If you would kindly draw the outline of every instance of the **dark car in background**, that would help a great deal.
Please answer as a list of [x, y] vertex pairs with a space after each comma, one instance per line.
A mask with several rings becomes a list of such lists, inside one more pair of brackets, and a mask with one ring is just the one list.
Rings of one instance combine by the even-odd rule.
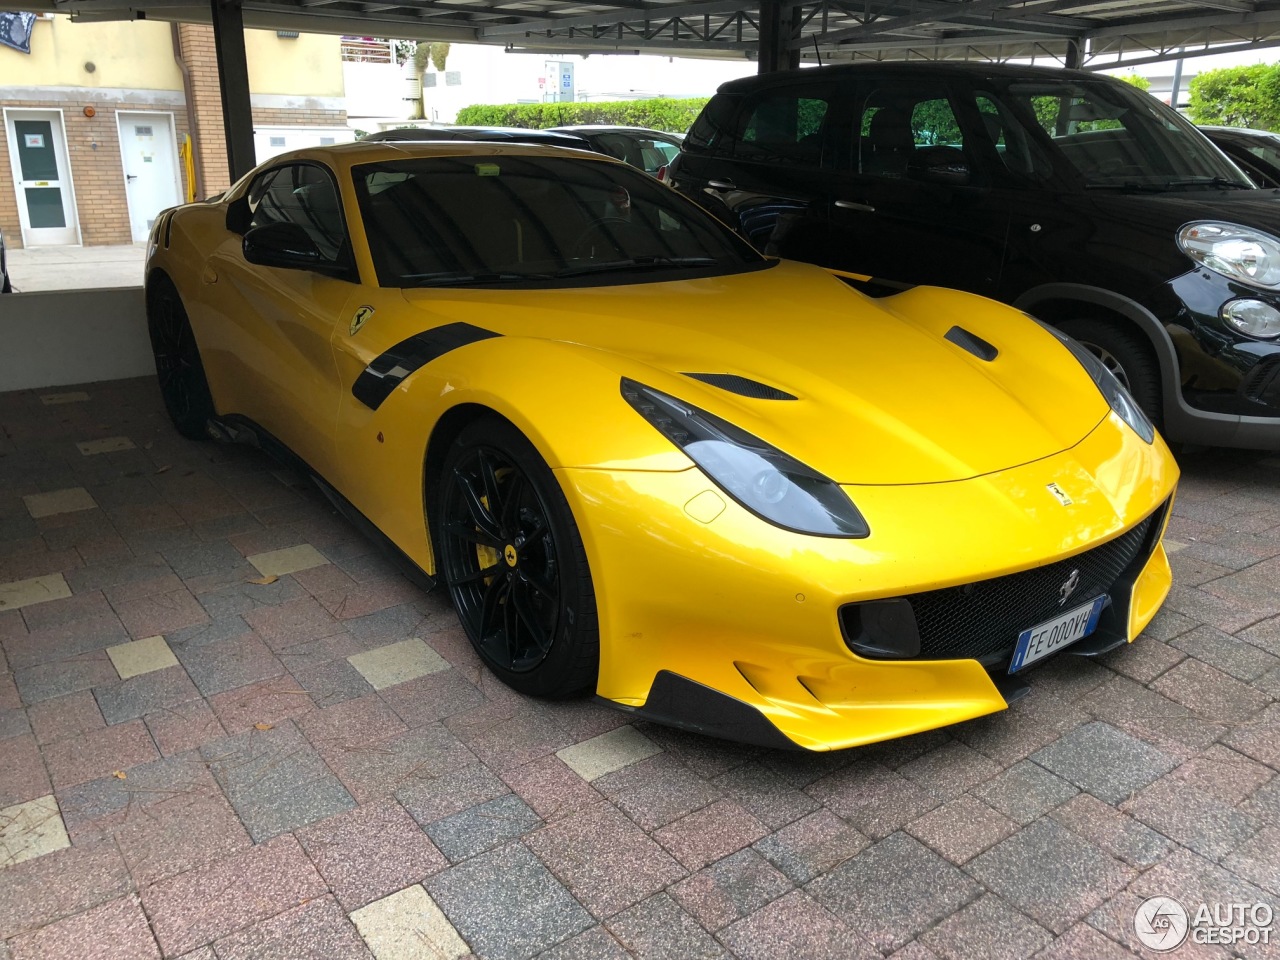
[[551, 128], [555, 132], [565, 133], [582, 137], [588, 142], [593, 150], [622, 160], [656, 177], [679, 152], [683, 136], [644, 128], [604, 125], [577, 125]]
[[1156, 99], [1120, 81], [1083, 72], [1007, 65], [922, 63], [850, 65], [764, 75], [725, 83], [694, 122], [668, 175], [673, 186], [717, 215], [766, 252], [874, 277], [880, 293], [919, 283], [957, 288], [1011, 303], [1081, 341], [1108, 365], [1174, 441], [1280, 449], [1280, 191], [1259, 189], [1194, 127]]
[[436, 141], [504, 142], [565, 147], [574, 149], [594, 150], [585, 138], [571, 134], [511, 127], [446, 126], [442, 127], [414, 127], [390, 129], [368, 134], [362, 139], [372, 141], [409, 141], [413, 142]]
[[1244, 171], [1261, 188], [1280, 188], [1280, 135], [1274, 132], [1232, 127], [1202, 126], [1200, 130]]

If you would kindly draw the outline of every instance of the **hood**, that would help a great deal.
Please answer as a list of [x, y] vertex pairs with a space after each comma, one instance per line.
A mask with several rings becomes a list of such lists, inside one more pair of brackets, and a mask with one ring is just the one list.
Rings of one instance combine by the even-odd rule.
[[[741, 427], [843, 484], [894, 484], [953, 481], [1048, 457], [1079, 442], [1108, 414], [1108, 405], [1080, 366], [1050, 333], [1011, 308], [968, 294], [922, 286], [887, 299], [871, 299], [820, 268], [786, 261], [756, 272], [705, 279], [562, 289], [408, 290], [404, 296], [416, 309], [404, 320], [418, 329], [462, 321], [505, 335], [565, 342], [592, 349], [618, 373], [682, 398]], [[761, 383], [796, 399], [768, 399], [742, 395], [740, 382], [707, 383], [688, 374], [725, 374]], [[999, 355], [987, 361], [946, 337], [957, 326], [995, 347]], [[636, 416], [616, 391], [608, 398], [583, 397], [583, 403], [617, 402], [621, 416]]]

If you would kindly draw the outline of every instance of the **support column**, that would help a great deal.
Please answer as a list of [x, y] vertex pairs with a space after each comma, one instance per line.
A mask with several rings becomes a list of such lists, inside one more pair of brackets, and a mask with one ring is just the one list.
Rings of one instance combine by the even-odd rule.
[[1064, 67], [1068, 69], [1079, 69], [1082, 62], [1082, 49], [1080, 41], [1073, 39], [1068, 39], [1066, 47], [1066, 53], [1064, 59]]
[[762, 74], [791, 69], [798, 69], [800, 61], [800, 50], [788, 48], [788, 44], [795, 32], [796, 5], [781, 0], [761, 0], [759, 21], [758, 73]]
[[237, 180], [256, 165], [252, 116], [245, 46], [242, 7], [240, 0], [211, 0], [211, 5], [223, 116], [231, 181]]

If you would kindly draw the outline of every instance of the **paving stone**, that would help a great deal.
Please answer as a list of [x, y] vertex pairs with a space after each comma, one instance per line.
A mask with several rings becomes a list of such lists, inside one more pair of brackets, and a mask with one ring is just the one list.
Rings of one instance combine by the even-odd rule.
[[408, 728], [379, 696], [369, 695], [365, 697], [345, 702], [312, 712], [299, 720], [299, 726], [310, 741], [324, 756], [336, 756], [349, 751], [363, 749], [394, 736], [408, 732]]
[[548, 822], [601, 802], [602, 795], [568, 767], [557, 756], [550, 755], [503, 773], [502, 779], [539, 817]]
[[769, 831], [757, 820], [732, 800], [722, 799], [654, 832], [653, 837], [667, 849], [688, 870], [695, 871], [707, 864], [744, 848], [767, 835]]
[[192, 750], [207, 742], [224, 736], [226, 732], [204, 699], [164, 707], [145, 715], [144, 721], [162, 755], [166, 757]]
[[595, 927], [565, 941], [538, 955], [538, 960], [631, 960], [635, 956], [629, 952], [603, 927]]
[[1053, 819], [1111, 855], [1139, 869], [1145, 869], [1159, 862], [1173, 847], [1173, 842], [1158, 832], [1087, 793], [1081, 793], [1051, 812]]
[[668, 888], [668, 892], [707, 930], [716, 931], [735, 921], [753, 913], [792, 889], [792, 882], [754, 849], [745, 849], [726, 857]]
[[1175, 639], [1174, 645], [1202, 662], [1245, 682], [1252, 681], [1280, 665], [1280, 658], [1272, 655], [1231, 635], [1209, 626], [1202, 626]]
[[[222, 798], [216, 782], [196, 755], [154, 761], [111, 773], [90, 781], [60, 789], [57, 793], [63, 818], [73, 841], [78, 844], [109, 836], [137, 816], [147, 818], [146, 807], [175, 797], [201, 794]], [[116, 773], [126, 774], [122, 779]]]
[[103, 716], [92, 693], [88, 691], [80, 691], [65, 696], [43, 701], [32, 706], [28, 712], [31, 730], [40, 745], [69, 737], [74, 737], [105, 726]]
[[211, 618], [215, 620], [246, 613], [259, 609], [272, 607], [306, 595], [302, 589], [291, 576], [283, 576], [268, 583], [254, 582], [269, 578], [252, 577], [248, 580], [237, 580], [215, 586], [207, 586], [196, 581], [189, 581], [199, 602]]
[[542, 826], [542, 821], [520, 798], [512, 794], [507, 794], [436, 821], [425, 828], [428, 835], [442, 853], [454, 862], [466, 859], [522, 836]]
[[1257, 819], [1171, 775], [1160, 779], [1137, 793], [1121, 806], [1122, 810], [1188, 848], [1211, 860], [1218, 860], [1254, 836], [1262, 825]]
[[1029, 823], [1080, 792], [1075, 786], [1031, 760], [1021, 760], [988, 782], [974, 789], [973, 794], [991, 807], [1021, 824]]
[[[308, 693], [315, 705], [321, 708], [364, 697], [373, 692], [373, 688], [352, 665], [344, 659], [328, 661], [315, 666], [290, 668], [290, 672], [298, 685]], [[290, 657], [283, 653], [280, 658], [287, 668]]]
[[1186, 707], [1157, 692], [1123, 677], [1118, 677], [1093, 692], [1082, 702], [1096, 717], [1156, 747], [1168, 755], [1185, 759], [1197, 753], [1214, 742], [1226, 732], [1227, 725], [1199, 717]]
[[897, 768], [897, 773], [943, 800], [954, 798], [977, 784], [986, 782], [999, 773], [1001, 768], [995, 763], [962, 742], [952, 741], [917, 758]]
[[556, 754], [567, 766], [589, 782], [660, 753], [662, 749], [629, 724], [564, 748]]
[[1197, 715], [1212, 721], [1241, 723], [1266, 706], [1269, 698], [1240, 681], [1195, 659], [1188, 659], [1159, 678], [1152, 685], [1153, 689], [1186, 706]]
[[235, 578], [242, 580], [253, 576], [254, 568], [244, 561], [238, 550], [224, 542], [201, 542], [192, 537], [185, 543], [162, 547], [159, 552], [177, 575], [184, 580], [191, 580], [202, 576], [234, 574]]
[[12, 942], [12, 960], [148, 960], [159, 960], [160, 953], [136, 896], [127, 896], [100, 905], [80, 914], [53, 923], [38, 931], [15, 938]]
[[85, 733], [82, 737], [61, 741], [45, 746], [43, 754], [54, 787], [59, 789], [88, 781], [156, 759], [158, 754], [148, 731], [140, 721], [133, 721]]
[[108, 841], [68, 847], [0, 870], [0, 941], [38, 929], [61, 918], [78, 913], [127, 893], [131, 886], [129, 874], [114, 844]]
[[1025, 916], [994, 895], [988, 894], [942, 921], [939, 925], [921, 935], [920, 941], [940, 957], [953, 960], [1022, 960], [1051, 943], [1053, 937], [1048, 931]]
[[376, 691], [429, 674], [441, 672], [450, 669], [448, 662], [420, 639], [413, 638], [351, 656], [346, 659]]
[[[486, 699], [478, 688], [455, 668], [421, 677], [382, 689], [380, 696], [408, 726], [419, 726], [473, 710], [483, 705]], [[355, 673], [345, 659], [341, 664]], [[361, 683], [366, 683], [361, 676]]]
[[373, 960], [373, 956], [342, 909], [330, 895], [309, 901], [246, 929], [218, 940], [215, 947], [219, 960]]
[[285, 721], [267, 732], [254, 729], [204, 745], [200, 752], [256, 843], [349, 809], [356, 804], [351, 796], [290, 721]]
[[599, 778], [592, 782], [594, 786], [646, 831], [654, 830], [720, 798], [720, 792], [709, 782], [670, 755], [660, 754]]
[[1280, 769], [1280, 704], [1274, 703], [1246, 723], [1235, 726], [1225, 739], [1225, 743], [1241, 753], [1272, 767]]
[[142, 890], [141, 898], [155, 936], [166, 956], [178, 955], [324, 894], [327, 888], [294, 838], [286, 834], [228, 857], [170, 878]]
[[1017, 824], [972, 796], [961, 795], [930, 812], [908, 825], [906, 830], [954, 864], [961, 865], [996, 843], [1017, 831]]
[[[1111, 669], [1140, 683], [1148, 683], [1165, 673], [1187, 656], [1171, 642], [1164, 642], [1148, 634], [1152, 631], [1150, 625], [1147, 631], [1138, 639], [1106, 655], [1101, 662]], [[1182, 633], [1195, 625], [1175, 613], [1169, 615], [1184, 622]]]
[[1275, 771], [1221, 744], [1215, 744], [1199, 755], [1185, 762], [1173, 771], [1172, 775], [1189, 786], [1213, 796], [1231, 805], [1238, 805], [1275, 777]]
[[1081, 923], [1074, 926], [1035, 956], [1034, 960], [1132, 960], [1132, 953], [1086, 924]]
[[826, 809], [821, 809], [782, 828], [756, 843], [755, 848], [797, 884], [804, 884], [850, 860], [867, 847], [870, 841]]
[[326, 752], [328, 764], [359, 803], [396, 793], [414, 780], [430, 779], [474, 764], [476, 757], [441, 724], [432, 724], [362, 747], [335, 753]]
[[424, 826], [464, 809], [510, 792], [508, 786], [485, 767], [475, 764], [432, 777], [416, 778], [407, 782], [395, 791], [395, 797], [418, 823]]
[[301, 597], [276, 606], [260, 607], [245, 613], [242, 618], [277, 652], [298, 643], [336, 635], [343, 632], [343, 627], [311, 597]]
[[459, 960], [471, 952], [456, 930], [422, 886], [412, 885], [353, 911], [350, 918], [378, 960]]
[[136, 445], [129, 437], [121, 436], [103, 438], [78, 442], [77, 447], [83, 456], [90, 456], [124, 451], [136, 449]]
[[20, 708], [11, 708], [7, 709], [0, 709], [0, 740], [32, 733], [27, 717], [27, 712]]
[[478, 856], [426, 880], [425, 888], [474, 951], [488, 960], [523, 960], [594, 925], [590, 916], [538, 859], [518, 842]]
[[423, 598], [423, 591], [397, 572], [393, 570], [388, 577], [368, 582], [358, 582], [348, 587], [317, 594], [316, 599], [338, 620], [351, 620]]
[[714, 960], [726, 956], [724, 949], [699, 924], [665, 893], [659, 893], [621, 913], [608, 923], [607, 927], [624, 947], [641, 960]]
[[314, 710], [314, 705], [309, 694], [288, 673], [214, 695], [209, 698], [208, 703], [227, 733], [238, 733], [262, 725], [273, 726], [287, 719], [300, 717]]
[[722, 774], [713, 781], [713, 785], [753, 815], [772, 831], [793, 822], [817, 809], [820, 805], [806, 793], [791, 786], [775, 773], [757, 761], [751, 761]]
[[941, 803], [937, 797], [905, 778], [877, 763], [859, 761], [810, 785], [805, 791], [864, 834], [874, 839], [884, 838]]
[[[1135, 894], [1129, 889], [1117, 894], [1089, 914], [1085, 922], [1089, 926], [1117, 944], [1125, 944], [1122, 955], [1127, 958], [1137, 955], [1149, 960], [1172, 955], [1179, 960], [1232, 960], [1233, 954], [1225, 947], [1197, 944], [1189, 937], [1173, 954], [1149, 949], [1138, 940], [1134, 923], [1137, 912], [1146, 898]], [[1087, 960], [1095, 960], [1092, 955]]]
[[1176, 762], [1164, 753], [1102, 722], [1093, 722], [1071, 732], [1032, 756], [1035, 762], [1107, 802], [1117, 804], [1173, 768]]
[[99, 651], [128, 639], [128, 635], [117, 617], [109, 609], [105, 615], [37, 628], [27, 635], [10, 639], [4, 642], [6, 657], [13, 669], [20, 671], [26, 668], [53, 663], [95, 651]]
[[444, 721], [449, 730], [471, 749], [485, 764], [498, 773], [517, 767], [554, 752], [570, 744], [570, 738], [554, 720], [548, 707], [522, 698], [487, 704], [465, 713], [455, 714]]
[[285, 672], [283, 666], [260, 639], [250, 633], [197, 646], [190, 644], [178, 646], [175, 651], [182, 664], [203, 695], [208, 696], [279, 676]]
[[71, 591], [62, 573], [53, 573], [45, 575], [0, 584], [0, 610], [16, 610], [72, 596]]
[[214, 788], [196, 786], [189, 789], [178, 789], [152, 794], [149, 802], [135, 803], [125, 821], [115, 833], [115, 838], [136, 885], [140, 889], [250, 846], [249, 834], [223, 795]]
[[31, 518], [38, 519], [64, 513], [95, 509], [98, 505], [83, 487], [75, 487], [49, 492], [26, 495], [22, 497]]
[[69, 846], [70, 842], [55, 797], [48, 795], [0, 809], [0, 869], [10, 867], [25, 860], [37, 858]]
[[311, 568], [329, 564], [329, 560], [321, 554], [310, 544], [299, 545], [248, 556], [246, 558], [258, 571], [262, 577], [282, 576]]
[[894, 833], [823, 875], [808, 886], [807, 892], [868, 942], [885, 953], [904, 945], [926, 929], [980, 895], [981, 888], [956, 868], [906, 834]]
[[602, 919], [611, 916], [683, 877], [685, 872], [672, 857], [625, 816], [610, 804], [602, 803], [566, 816], [528, 837], [526, 843], [593, 915]]
[[992, 891], [1054, 933], [1060, 933], [1123, 887], [1135, 876], [1136, 872], [1052, 820], [1040, 819], [968, 863], [967, 871]]
[[186, 588], [119, 602], [112, 604], [130, 636], [140, 638], [166, 634], [208, 622], [209, 617], [192, 594]]
[[178, 665], [178, 661], [166, 643], [163, 636], [154, 636], [123, 644], [108, 647], [106, 651], [122, 680], [128, 678]]
[[354, 910], [420, 881], [447, 866], [447, 860], [399, 804], [390, 799], [366, 805], [298, 830], [296, 836], [345, 909]]

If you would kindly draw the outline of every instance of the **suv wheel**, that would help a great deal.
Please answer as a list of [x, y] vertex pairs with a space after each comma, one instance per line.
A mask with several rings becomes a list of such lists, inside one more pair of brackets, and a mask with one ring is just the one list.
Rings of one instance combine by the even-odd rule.
[[1079, 318], [1055, 324], [1063, 332], [1075, 339], [1097, 356], [1125, 387], [1158, 428], [1162, 422], [1161, 379], [1157, 361], [1149, 346], [1140, 334], [1120, 326], [1115, 322], [1089, 318]]

